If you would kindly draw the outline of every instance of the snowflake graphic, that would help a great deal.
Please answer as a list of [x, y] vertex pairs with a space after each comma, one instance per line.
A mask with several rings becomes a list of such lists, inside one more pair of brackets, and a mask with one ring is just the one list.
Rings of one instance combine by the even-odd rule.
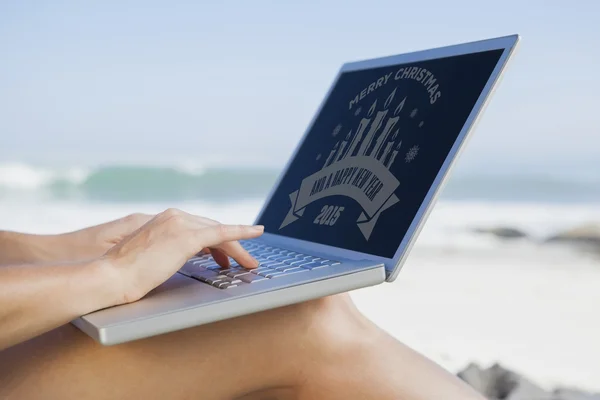
[[320, 153], [316, 156], [316, 161], [320, 160], [322, 156]]
[[424, 121], [421, 121], [418, 126], [420, 128], [424, 125]]
[[416, 117], [417, 113], [418, 113], [418, 109], [416, 107], [415, 110], [414, 108], [410, 114], [411, 119], [412, 118]]
[[412, 162], [416, 157], [418, 154], [420, 149], [418, 145], [414, 145], [416, 146], [412, 146], [406, 154], [405, 157], [405, 162], [408, 163]]
[[338, 124], [334, 129], [332, 133], [333, 137], [336, 137], [338, 135], [342, 128], [342, 125], [340, 124]]
[[355, 111], [354, 115], [357, 116], [361, 113], [362, 109], [360, 106], [355, 110]]

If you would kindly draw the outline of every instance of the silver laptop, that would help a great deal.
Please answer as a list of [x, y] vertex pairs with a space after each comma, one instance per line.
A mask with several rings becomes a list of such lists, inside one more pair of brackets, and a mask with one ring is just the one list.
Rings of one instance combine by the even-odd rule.
[[92, 312], [73, 321], [76, 326], [102, 344], [111, 345], [182, 329], [394, 280], [406, 259], [449, 172], [518, 42], [519, 37], [515, 35], [345, 64], [341, 69], [314, 118], [260, 211], [255, 223], [265, 225], [265, 235], [241, 243], [261, 263], [259, 268], [249, 271], [233, 263], [232, 268], [222, 269], [208, 256], [192, 258], [171, 278], [137, 302]]

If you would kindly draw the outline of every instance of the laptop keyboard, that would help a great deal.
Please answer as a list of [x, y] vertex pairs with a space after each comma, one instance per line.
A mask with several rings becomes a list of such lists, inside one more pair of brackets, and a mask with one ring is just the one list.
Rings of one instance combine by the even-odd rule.
[[192, 258], [178, 271], [183, 274], [220, 289], [225, 289], [295, 274], [304, 273], [312, 270], [335, 266], [341, 262], [300, 253], [254, 241], [241, 241], [242, 246], [255, 258], [259, 261], [259, 267], [251, 270], [246, 269], [232, 261], [230, 268], [221, 268], [209, 254]]

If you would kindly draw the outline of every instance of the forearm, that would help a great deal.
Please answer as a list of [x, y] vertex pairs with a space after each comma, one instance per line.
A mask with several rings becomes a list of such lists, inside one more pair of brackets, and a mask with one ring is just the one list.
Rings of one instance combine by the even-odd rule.
[[57, 265], [29, 265], [7, 266], [0, 269], [0, 350], [26, 340], [62, 325], [84, 314], [119, 303], [114, 276], [105, 261], [98, 261]]
[[14, 232], [0, 231], [0, 266], [5, 265], [46, 262], [53, 261], [58, 259], [61, 246], [61, 240], [59, 235], [40, 235], [26, 234]]

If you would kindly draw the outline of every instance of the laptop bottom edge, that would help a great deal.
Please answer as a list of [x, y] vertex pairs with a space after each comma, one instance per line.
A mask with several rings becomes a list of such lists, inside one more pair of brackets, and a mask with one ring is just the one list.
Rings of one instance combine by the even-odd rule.
[[386, 278], [385, 268], [381, 265], [370, 269], [344, 275], [302, 284], [243, 297], [235, 297], [227, 300], [169, 313], [159, 314], [151, 317], [115, 325], [105, 326], [97, 326], [89, 322], [84, 315], [71, 323], [103, 345], [113, 345], [166, 333], [218, 321], [280, 307], [378, 284], [383, 283]]

